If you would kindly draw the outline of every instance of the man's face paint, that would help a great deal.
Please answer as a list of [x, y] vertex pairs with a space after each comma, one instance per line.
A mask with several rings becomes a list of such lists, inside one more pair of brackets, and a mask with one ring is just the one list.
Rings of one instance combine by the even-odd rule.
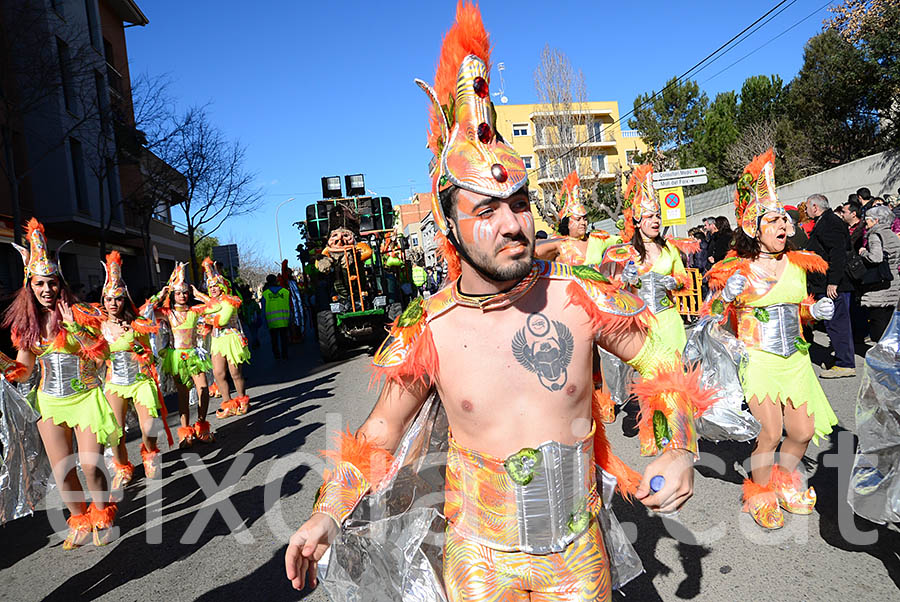
[[581, 239], [585, 236], [587, 229], [587, 216], [569, 216], [569, 235], [575, 238]]
[[765, 214], [760, 221], [760, 225], [758, 239], [763, 250], [770, 253], [779, 253], [784, 250], [789, 232], [792, 227], [787, 215], [780, 213], [771, 212]]
[[660, 235], [661, 221], [660, 216], [658, 213], [642, 217], [639, 223], [639, 228], [644, 237], [652, 239]]
[[505, 282], [521, 279], [530, 271], [533, 258], [534, 240], [534, 222], [527, 194], [524, 190], [507, 199], [489, 197], [461, 189], [456, 192], [456, 218], [454, 222], [457, 240], [473, 265], [482, 275], [498, 282]]

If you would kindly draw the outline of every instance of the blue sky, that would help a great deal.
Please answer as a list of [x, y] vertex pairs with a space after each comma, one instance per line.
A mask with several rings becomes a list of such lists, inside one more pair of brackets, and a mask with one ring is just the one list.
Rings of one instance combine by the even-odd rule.
[[[274, 234], [276, 205], [293, 195], [297, 199], [279, 210], [280, 233], [286, 258], [300, 239], [291, 223], [304, 218], [305, 206], [320, 197], [320, 176], [365, 173], [367, 188], [396, 202], [410, 197], [410, 190], [428, 191], [428, 152], [424, 147], [427, 107], [426, 96], [412, 83], [415, 76], [432, 82], [441, 41], [454, 16], [455, 0], [395, 2], [220, 1], [144, 0], [140, 3], [150, 25], [126, 29], [131, 73], [169, 74], [174, 94], [182, 107], [208, 103], [211, 120], [230, 137], [247, 145], [247, 168], [256, 173], [265, 198], [258, 212], [227, 224], [218, 232], [221, 242], [253, 242], [263, 256], [277, 262], [279, 252]], [[671, 76], [678, 76], [777, 4], [777, 0], [746, 2], [720, 0], [619, 2], [527, 1], [514, 3], [483, 0], [480, 5], [493, 45], [492, 63], [505, 62], [505, 92], [512, 104], [536, 102], [533, 73], [545, 44], [562, 50], [584, 74], [590, 100], [616, 100], [625, 114], [638, 94], [660, 89]], [[819, 32], [827, 15], [823, 0], [793, 0], [783, 12], [696, 77], [711, 99], [720, 91], [739, 89], [746, 76], [778, 73], [787, 83], [800, 68], [805, 40]], [[491, 84], [494, 91], [500, 86], [495, 67]], [[728, 66], [760, 47], [743, 61]]]

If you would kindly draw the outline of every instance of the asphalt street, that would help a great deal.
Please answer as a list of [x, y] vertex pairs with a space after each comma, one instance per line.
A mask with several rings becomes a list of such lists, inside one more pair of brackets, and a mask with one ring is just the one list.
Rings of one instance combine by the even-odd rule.
[[[368, 390], [370, 355], [363, 349], [338, 362], [322, 365], [314, 344], [294, 345], [291, 360], [274, 361], [265, 339], [246, 371], [252, 405], [249, 414], [221, 421], [211, 418], [218, 441], [183, 453], [175, 449], [164, 451], [162, 480], [148, 485], [138, 462], [139, 436], [130, 432], [128, 450], [138, 467], [120, 508], [118, 541], [102, 548], [89, 545], [69, 553], [61, 549], [62, 536], [51, 525], [61, 503], [54, 493], [33, 517], [17, 520], [0, 528], [0, 599], [7, 600], [232, 600], [328, 600], [324, 591], [294, 592], [284, 575], [284, 553], [289, 535], [308, 516], [321, 478], [310, 460], [325, 444], [326, 432], [345, 423], [355, 429], [367, 415], [377, 393]], [[673, 523], [619, 499], [614, 504], [619, 520], [634, 532], [646, 573], [627, 586], [617, 599], [648, 600], [768, 600], [897, 599], [900, 595], [900, 534], [853, 517], [845, 501], [849, 465], [855, 448], [854, 407], [863, 358], [859, 357], [857, 378], [821, 381], [841, 422], [832, 437], [809, 449], [805, 462], [819, 497], [815, 513], [806, 517], [788, 515], [786, 528], [766, 534], [740, 511], [741, 480], [750, 444], [702, 444], [703, 456], [697, 470], [694, 495]], [[626, 410], [607, 430], [615, 451], [638, 470], [648, 462], [639, 456], [633, 416]], [[869, 544], [848, 535], [853, 528], [868, 533]], [[177, 423], [173, 399], [169, 399], [171, 425]], [[812, 347], [813, 359], [822, 360], [822, 348]]]

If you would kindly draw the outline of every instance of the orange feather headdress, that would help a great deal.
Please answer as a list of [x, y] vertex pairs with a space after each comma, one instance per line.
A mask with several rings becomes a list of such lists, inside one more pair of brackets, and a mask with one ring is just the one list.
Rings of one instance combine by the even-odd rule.
[[118, 251], [113, 251], [106, 255], [106, 262], [101, 262], [105, 271], [105, 281], [101, 293], [103, 297], [117, 298], [127, 296], [127, 288], [122, 277], [122, 257]]
[[31, 218], [26, 227], [26, 238], [28, 242], [28, 249], [15, 243], [11, 243], [21, 255], [25, 265], [24, 284], [33, 276], [53, 276], [60, 275], [57, 263], [50, 257], [43, 226], [37, 219]]
[[653, 182], [653, 169], [651, 164], [643, 164], [634, 169], [627, 184], [625, 194], [630, 204], [634, 221], [638, 222], [644, 217], [660, 212], [659, 200]]
[[478, 7], [463, 0], [459, 0], [456, 11], [456, 21], [444, 38], [433, 87], [418, 78], [416, 82], [432, 100], [428, 146], [434, 154], [431, 171], [435, 225], [440, 232], [447, 234], [447, 221], [440, 204], [440, 192], [453, 186], [491, 197], [508, 198], [527, 184], [527, 174], [522, 159], [511, 146], [507, 145], [496, 130], [496, 117], [489, 90], [490, 44]]
[[737, 222], [745, 233], [752, 238], [756, 237], [759, 229], [760, 220], [767, 212], [786, 213], [782, 203], [777, 199], [774, 173], [775, 153], [771, 147], [766, 152], [755, 157], [744, 169], [743, 173], [737, 182], [735, 194], [735, 213]]
[[576, 216], [580, 217], [587, 215], [587, 210], [581, 201], [580, 196], [580, 181], [576, 171], [573, 171], [564, 178], [562, 188], [559, 194], [559, 206], [558, 219], [561, 221], [567, 217]]

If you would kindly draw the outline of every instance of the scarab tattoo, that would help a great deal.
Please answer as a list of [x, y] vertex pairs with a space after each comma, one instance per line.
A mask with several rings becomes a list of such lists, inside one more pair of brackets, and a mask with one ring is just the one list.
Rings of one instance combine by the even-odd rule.
[[574, 337], [564, 323], [550, 320], [540, 312], [528, 315], [525, 326], [514, 335], [511, 344], [513, 354], [517, 361], [530, 372], [536, 373], [542, 386], [553, 392], [561, 390], [567, 384], [567, 367], [571, 361], [574, 348]]

